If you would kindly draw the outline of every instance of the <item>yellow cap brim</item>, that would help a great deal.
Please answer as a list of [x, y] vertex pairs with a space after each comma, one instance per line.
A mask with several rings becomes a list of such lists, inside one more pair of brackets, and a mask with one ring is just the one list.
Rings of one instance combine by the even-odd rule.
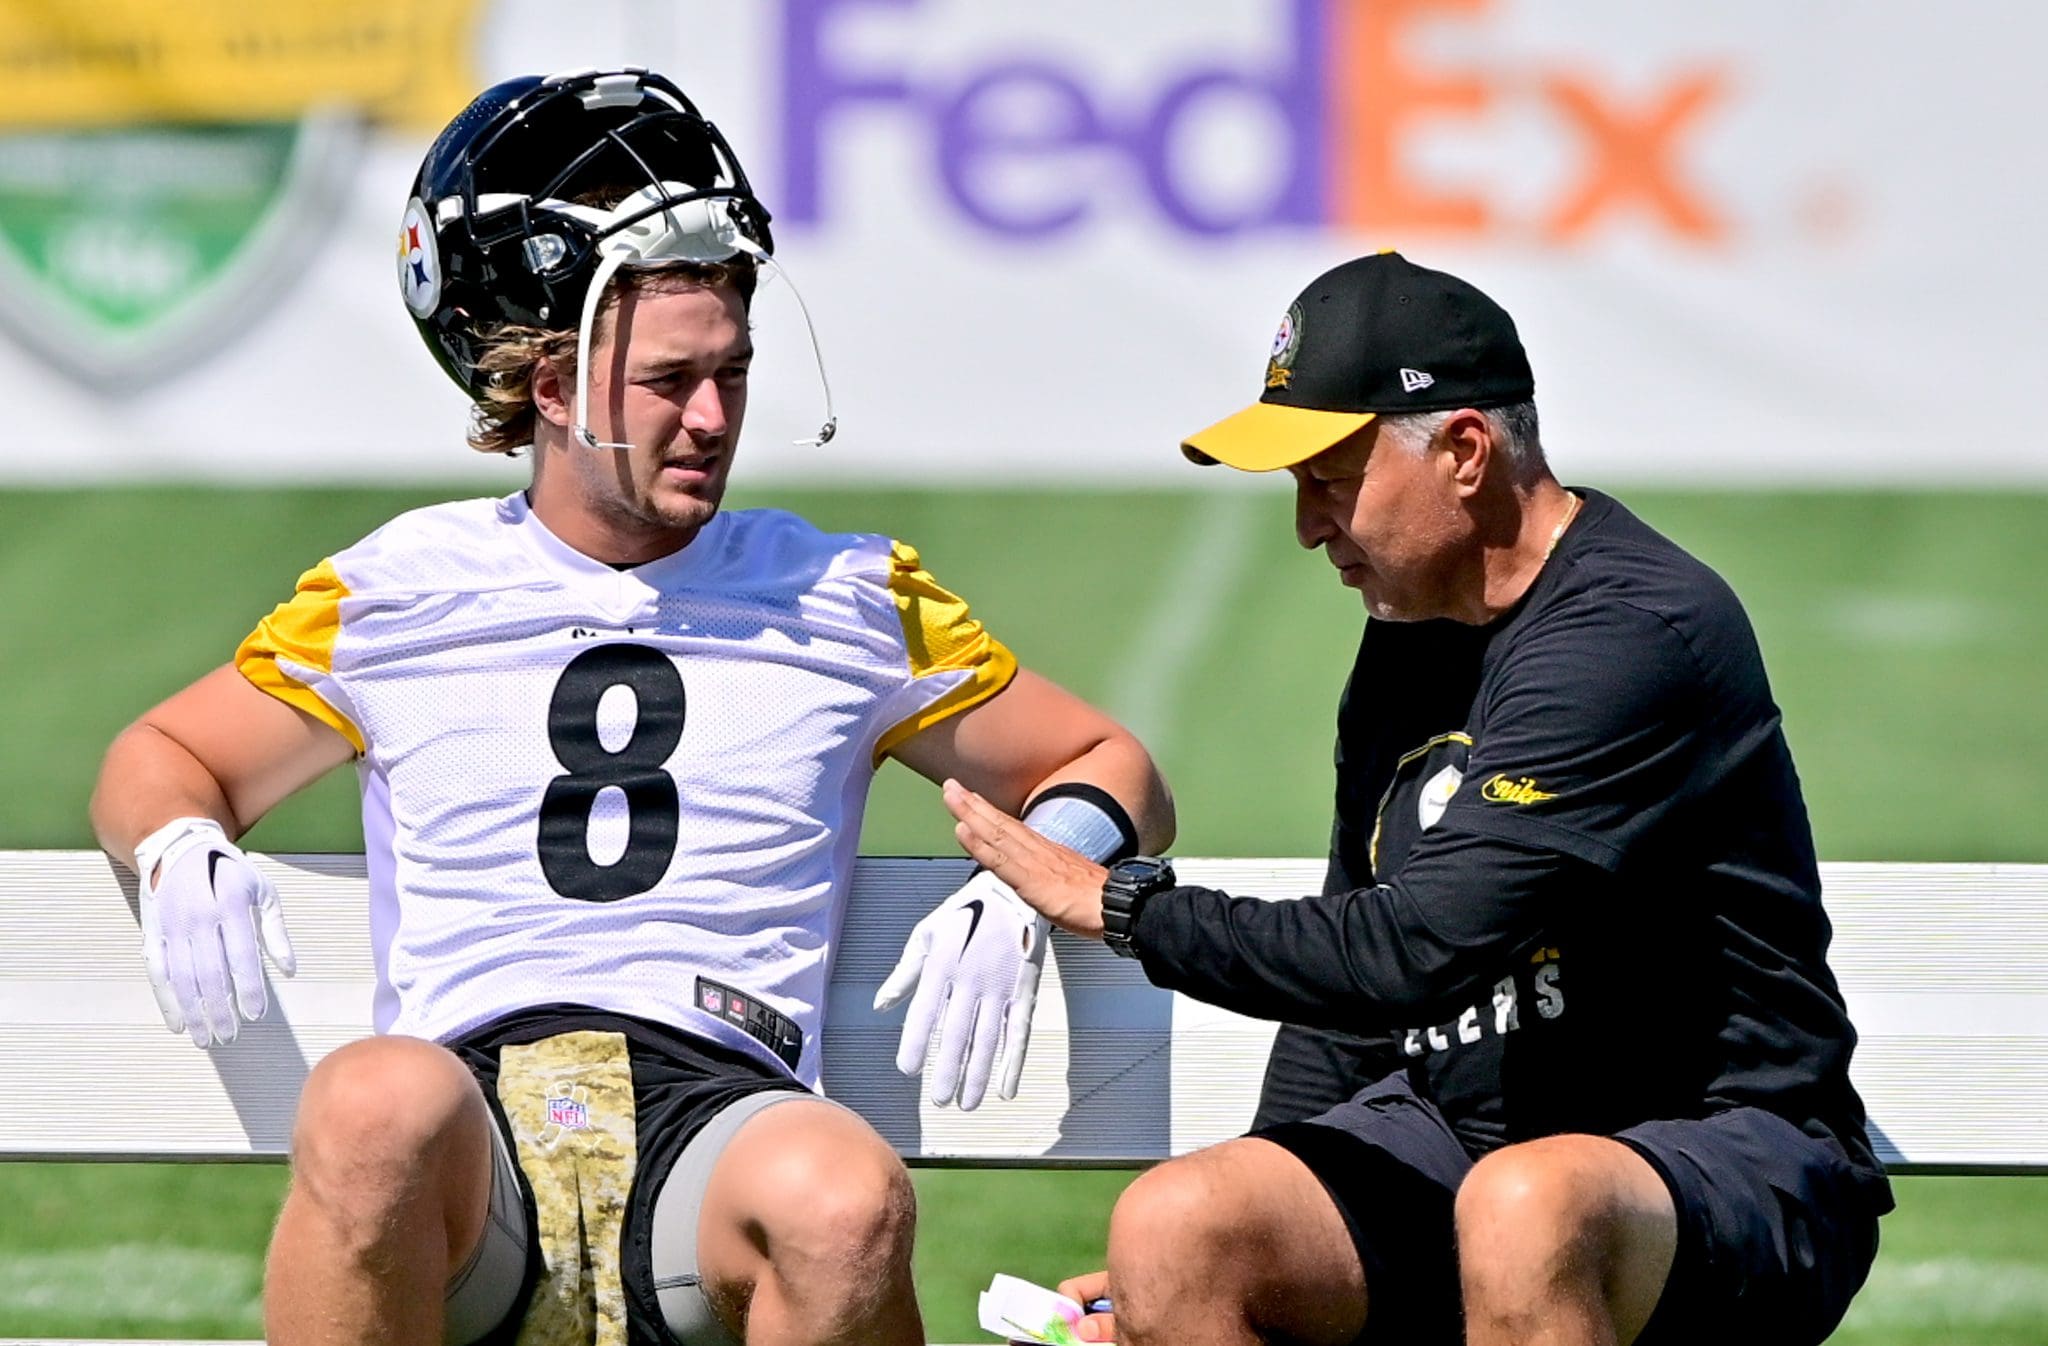
[[1189, 437], [1180, 445], [1184, 455], [1199, 465], [1220, 463], [1246, 471], [1271, 471], [1290, 467], [1322, 453], [1374, 421], [1375, 414], [1324, 411], [1259, 402]]

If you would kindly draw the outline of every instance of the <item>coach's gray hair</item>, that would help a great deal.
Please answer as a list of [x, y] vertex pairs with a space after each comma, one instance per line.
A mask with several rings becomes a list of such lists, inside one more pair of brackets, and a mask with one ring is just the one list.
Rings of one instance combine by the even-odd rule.
[[[1541, 443], [1537, 409], [1533, 400], [1478, 410], [1510, 465], [1512, 480], [1517, 484], [1530, 484], [1548, 471]], [[1379, 416], [1380, 433], [1410, 452], [1420, 453], [1434, 440], [1456, 411], [1431, 411]]]

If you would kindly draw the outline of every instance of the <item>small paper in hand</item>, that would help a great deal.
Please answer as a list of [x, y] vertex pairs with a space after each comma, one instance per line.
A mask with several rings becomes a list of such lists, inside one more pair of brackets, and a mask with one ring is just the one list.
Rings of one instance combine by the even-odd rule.
[[1007, 1340], [1066, 1346], [1082, 1346], [1074, 1328], [1084, 1313], [1081, 1305], [1059, 1293], [1017, 1277], [997, 1273], [978, 1301], [978, 1320], [982, 1329]]

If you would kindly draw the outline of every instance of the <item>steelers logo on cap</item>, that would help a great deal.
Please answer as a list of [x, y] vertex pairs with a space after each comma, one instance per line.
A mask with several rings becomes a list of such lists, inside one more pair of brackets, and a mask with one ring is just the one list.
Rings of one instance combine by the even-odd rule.
[[426, 318], [434, 312], [440, 295], [442, 278], [439, 266], [437, 243], [429, 212], [421, 200], [416, 197], [409, 201], [402, 222], [398, 242], [398, 276], [402, 294], [410, 312], [418, 318]]
[[1303, 314], [1300, 304], [1290, 305], [1274, 336], [1266, 377], [1266, 388], [1285, 388], [1290, 385], [1293, 373], [1292, 367], [1300, 345], [1303, 321]]

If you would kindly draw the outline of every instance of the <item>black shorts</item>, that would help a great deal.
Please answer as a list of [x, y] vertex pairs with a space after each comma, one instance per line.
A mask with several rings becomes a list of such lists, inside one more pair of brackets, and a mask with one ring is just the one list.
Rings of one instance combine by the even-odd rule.
[[[511, 1134], [497, 1096], [499, 1049], [579, 1030], [620, 1032], [626, 1039], [634, 1086], [637, 1155], [622, 1236], [621, 1277], [629, 1305], [629, 1328], [633, 1346], [671, 1346], [655, 1290], [652, 1251], [652, 1213], [656, 1197], [685, 1146], [711, 1118], [745, 1096], [773, 1089], [809, 1093], [790, 1076], [724, 1045], [636, 1018], [568, 1005], [535, 1008], [494, 1022], [446, 1044], [478, 1079], [501, 1133]], [[529, 1238], [527, 1270], [516, 1301], [524, 1306], [540, 1273], [538, 1240]], [[532, 1195], [522, 1173], [520, 1185], [529, 1230], [539, 1228]], [[486, 1342], [513, 1341], [520, 1325], [517, 1311]]]
[[[1639, 1154], [1662, 1176], [1677, 1210], [1679, 1234], [1674, 1266], [1638, 1346], [1761, 1340], [1780, 1346], [1815, 1346], [1833, 1331], [1869, 1272], [1877, 1248], [1877, 1213], [1871, 1178], [1855, 1169], [1838, 1146], [1759, 1109], [1737, 1108], [1701, 1119], [1644, 1122], [1612, 1136]], [[1365, 1274], [1370, 1308], [1361, 1343], [1457, 1346], [1464, 1337], [1453, 1216], [1456, 1192], [1474, 1162], [1434, 1104], [1415, 1094], [1404, 1075], [1395, 1074], [1318, 1117], [1252, 1132], [1299, 1157], [1328, 1191], [1352, 1234]]]

